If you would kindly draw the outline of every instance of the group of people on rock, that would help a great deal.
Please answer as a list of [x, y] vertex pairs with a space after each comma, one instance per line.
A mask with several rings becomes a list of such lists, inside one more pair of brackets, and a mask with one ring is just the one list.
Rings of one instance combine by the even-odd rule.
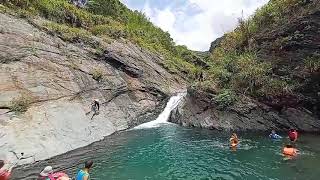
[[[63, 172], [54, 172], [53, 168], [51, 166], [47, 166], [41, 171], [39, 175], [38, 180], [71, 180], [67, 174]], [[93, 161], [89, 160], [90, 161], [86, 161], [84, 165], [84, 168], [79, 170], [76, 175], [75, 178], [75, 180], [88, 180], [90, 179], [90, 175], [89, 173], [91, 169], [93, 166]], [[2, 160], [0, 160], [0, 180], [9, 180], [11, 175], [12, 166], [8, 168], [7, 168], [9, 164]]]
[[[297, 155], [299, 151], [299, 150], [294, 147], [293, 143], [294, 143], [297, 141], [298, 137], [298, 131], [292, 128], [289, 130], [288, 137], [292, 143], [290, 144], [288, 144], [284, 147], [282, 152], [283, 154], [284, 155], [288, 157], [293, 157]], [[235, 151], [239, 143], [239, 139], [236, 133], [233, 133], [229, 141], [230, 141], [230, 148]], [[269, 133], [269, 138], [276, 140], [277, 139], [281, 139], [283, 138], [274, 131], [276, 130], [272, 130], [270, 134]]]
[[[40, 180], [68, 180], [70, 179], [67, 174], [59, 172], [53, 172], [53, 168], [50, 166], [46, 166], [40, 174], [39, 176]], [[14, 165], [10, 165], [10, 163], [6, 161], [2, 160], [0, 160], [0, 180], [9, 180], [11, 175], [11, 172], [13, 168], [16, 164]], [[89, 178], [89, 171], [93, 164], [93, 162], [88, 160], [85, 164], [85, 168], [84, 169], [79, 171], [76, 177], [76, 180], [88, 180]], [[92, 112], [94, 113], [91, 118], [92, 120], [94, 116], [99, 114], [100, 106], [100, 104], [99, 99], [94, 99], [91, 104], [91, 110], [88, 114]], [[21, 157], [22, 159], [23, 157], [23, 152]]]
[[[48, 166], [44, 168], [39, 175], [39, 180], [71, 180], [67, 174], [63, 172], [54, 172], [52, 167], [50, 166]], [[79, 170], [76, 175], [75, 178], [75, 180], [88, 180], [90, 179], [90, 175], [89, 173], [93, 165], [93, 161], [89, 160], [90, 161], [86, 161], [85, 164], [84, 168]]]

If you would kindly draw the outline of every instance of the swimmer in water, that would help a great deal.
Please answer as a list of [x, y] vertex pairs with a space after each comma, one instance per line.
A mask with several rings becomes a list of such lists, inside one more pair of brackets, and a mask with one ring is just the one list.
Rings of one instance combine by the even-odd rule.
[[239, 139], [236, 133], [233, 133], [231, 136], [230, 141], [229, 139], [230, 143], [230, 147], [233, 149], [235, 149], [239, 143]]
[[284, 156], [290, 159], [292, 159], [292, 158], [297, 156], [299, 151], [300, 150], [298, 150], [291, 145], [287, 144], [289, 145], [287, 145], [283, 148], [283, 152], [282, 152]]
[[280, 135], [276, 134], [275, 130], [272, 130], [269, 136], [271, 139], [281, 139], [282, 137]]
[[296, 142], [298, 137], [298, 133], [295, 129], [291, 128], [288, 135], [290, 140], [293, 142]]

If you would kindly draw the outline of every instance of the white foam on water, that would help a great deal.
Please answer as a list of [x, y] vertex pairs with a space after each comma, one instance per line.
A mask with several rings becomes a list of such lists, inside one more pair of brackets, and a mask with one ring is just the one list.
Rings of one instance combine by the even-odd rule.
[[158, 117], [156, 120], [145, 123], [138, 126], [132, 129], [140, 129], [153, 128], [158, 127], [163, 124], [169, 124], [168, 119], [172, 110], [177, 107], [180, 102], [182, 99], [186, 94], [187, 93], [179, 93], [178, 95], [171, 97], [166, 106], [164, 110]]

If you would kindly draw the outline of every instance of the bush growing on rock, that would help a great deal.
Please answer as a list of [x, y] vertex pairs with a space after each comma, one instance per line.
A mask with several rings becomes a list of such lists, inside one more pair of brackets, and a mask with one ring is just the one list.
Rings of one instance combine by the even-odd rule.
[[103, 73], [101, 69], [97, 68], [93, 70], [92, 73], [92, 78], [97, 81], [99, 82], [103, 77]]
[[304, 66], [306, 67], [304, 67], [307, 71], [311, 73], [318, 72], [320, 71], [320, 55], [316, 56], [307, 57], [304, 61]]
[[26, 93], [24, 93], [19, 96], [20, 97], [15, 98], [11, 101], [10, 110], [17, 113], [22, 113], [27, 111], [29, 107], [33, 100], [32, 101], [32, 96]]
[[237, 99], [236, 96], [236, 95], [232, 90], [228, 89], [223, 89], [223, 90], [219, 92], [219, 94], [214, 97], [213, 100], [218, 106], [219, 109], [224, 109], [228, 107], [229, 106], [230, 106], [235, 103]]
[[80, 41], [88, 42], [91, 41], [91, 33], [85, 30], [77, 28], [70, 27], [66, 25], [55, 23], [45, 23], [44, 26], [50, 31], [52, 31], [58, 34], [63, 39], [67, 41], [73, 42]]

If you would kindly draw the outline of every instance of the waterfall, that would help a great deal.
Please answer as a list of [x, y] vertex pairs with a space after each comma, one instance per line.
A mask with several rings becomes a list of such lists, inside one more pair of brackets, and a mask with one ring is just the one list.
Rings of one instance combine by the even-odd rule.
[[158, 117], [156, 120], [145, 123], [138, 126], [133, 129], [140, 129], [151, 128], [158, 127], [162, 124], [170, 123], [168, 121], [168, 119], [172, 110], [177, 107], [180, 102], [182, 99], [186, 94], [187, 93], [180, 93], [175, 96], [171, 97], [166, 106], [164, 110]]

